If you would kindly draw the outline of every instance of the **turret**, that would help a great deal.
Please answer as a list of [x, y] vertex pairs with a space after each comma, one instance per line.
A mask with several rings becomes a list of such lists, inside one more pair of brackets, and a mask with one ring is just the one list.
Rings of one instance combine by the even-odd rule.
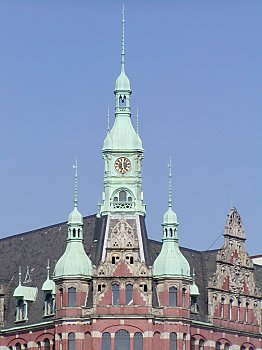
[[85, 307], [89, 296], [90, 285], [93, 274], [93, 270], [92, 263], [85, 251], [83, 244], [83, 218], [78, 209], [77, 186], [77, 182], [78, 178], [77, 171], [78, 166], [77, 163], [73, 166], [75, 169], [75, 180], [74, 203], [74, 207], [68, 218], [68, 233], [66, 250], [55, 266], [54, 279], [56, 286], [56, 305], [57, 317], [81, 317], [82, 313], [81, 307]]

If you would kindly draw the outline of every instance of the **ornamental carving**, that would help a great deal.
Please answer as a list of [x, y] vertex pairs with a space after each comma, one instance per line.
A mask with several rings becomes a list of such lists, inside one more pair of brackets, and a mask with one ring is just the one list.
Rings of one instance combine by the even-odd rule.
[[225, 227], [225, 234], [244, 239], [245, 237], [245, 235], [243, 227], [241, 218], [239, 214], [236, 209], [237, 208], [232, 208], [228, 216], [227, 221]]
[[239, 262], [239, 259], [235, 259], [234, 265], [228, 270], [230, 270], [229, 279], [229, 289], [231, 292], [239, 294], [244, 293], [245, 272], [246, 271], [242, 269]]

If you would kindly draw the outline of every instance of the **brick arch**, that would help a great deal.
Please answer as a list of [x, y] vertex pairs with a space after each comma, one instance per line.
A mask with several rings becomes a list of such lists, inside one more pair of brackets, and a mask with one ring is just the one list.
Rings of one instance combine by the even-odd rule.
[[15, 338], [10, 341], [7, 345], [8, 346], [15, 346], [15, 344], [20, 343], [22, 345], [23, 345], [26, 343], [27, 345], [28, 341], [27, 341], [23, 338], [19, 337], [20, 338]]
[[207, 340], [208, 339], [204, 336], [200, 334], [196, 333], [194, 334], [192, 334], [191, 337], [194, 337], [197, 341], [198, 339], [198, 341], [202, 339], [203, 340], [206, 342]]
[[225, 338], [220, 338], [216, 340], [216, 342], [220, 342], [223, 346], [224, 345], [227, 343], [231, 346], [232, 345], [231, 341]]
[[43, 342], [46, 338], [53, 342], [54, 342], [54, 339], [55, 335], [51, 333], [43, 333], [37, 337], [34, 342], [37, 343], [38, 341]]
[[145, 333], [143, 332], [145, 331], [140, 328], [139, 327], [126, 324], [122, 325], [117, 324], [112, 326], [112, 325], [107, 327], [102, 330], [101, 329], [101, 334], [105, 332], [108, 332], [112, 334], [112, 333], [116, 333], [120, 329], [128, 331], [130, 333], [134, 333], [138, 332]]
[[254, 347], [252, 348], [256, 349], [256, 346], [249, 342], [244, 342], [246, 343], [242, 343], [240, 346], [241, 349], [241, 346], [245, 346], [247, 350], [249, 350], [250, 347]]

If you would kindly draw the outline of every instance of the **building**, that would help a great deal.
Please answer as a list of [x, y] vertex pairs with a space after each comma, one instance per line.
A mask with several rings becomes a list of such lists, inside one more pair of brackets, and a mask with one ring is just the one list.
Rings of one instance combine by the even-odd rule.
[[[143, 156], [142, 142], [131, 122], [130, 100], [131, 94], [130, 82], [125, 72], [125, 41], [123, 16], [121, 71], [115, 85], [115, 119], [113, 127], [107, 132], [102, 149], [104, 164], [104, 188], [98, 213], [84, 218], [78, 210], [77, 183], [77, 162], [75, 166], [75, 188], [73, 209], [67, 222], [6, 238], [0, 240], [0, 350], [18, 350], [22, 349], [97, 350], [191, 350], [195, 349], [246, 350], [262, 349], [261, 312], [262, 265], [254, 265], [245, 248], [245, 235], [240, 216], [235, 207], [231, 209], [226, 219], [223, 248], [217, 250], [201, 251], [179, 247], [178, 240], [178, 220], [172, 205], [171, 162], [169, 168], [169, 193], [166, 213], [163, 218], [163, 243], [148, 239], [145, 220], [146, 209], [143, 197], [141, 172]], [[55, 244], [58, 239], [61, 244]]]

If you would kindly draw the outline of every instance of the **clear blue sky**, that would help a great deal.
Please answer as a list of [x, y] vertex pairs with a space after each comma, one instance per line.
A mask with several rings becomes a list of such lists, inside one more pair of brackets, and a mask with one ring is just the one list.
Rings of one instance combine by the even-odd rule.
[[[147, 225], [150, 238], [161, 240], [162, 234], [161, 220], [167, 207], [168, 186], [167, 165], [170, 154], [173, 159], [174, 206], [178, 215], [180, 244], [195, 249], [206, 250], [222, 232], [231, 203], [239, 210], [243, 220], [250, 254], [262, 253], [261, 241], [262, 211], [261, 121], [262, 111], [262, 39], [262, 1], [221, 0], [217, 1], [130, 1], [125, 1], [126, 13], [126, 49], [127, 73], [131, 81], [133, 113], [139, 107], [140, 123], [139, 127], [145, 151], [143, 166], [143, 183], [147, 212]], [[1, 165], [0, 236], [2, 237], [66, 221], [73, 204], [73, 173], [72, 166], [75, 156], [79, 161], [79, 207], [83, 215], [95, 213], [103, 188], [103, 165], [101, 149], [106, 132], [106, 116], [108, 105], [113, 119], [115, 80], [120, 71], [121, 27], [122, 1], [73, 1], [7, 0], [0, 3], [0, 73]], [[221, 246], [221, 237], [213, 248]]]

